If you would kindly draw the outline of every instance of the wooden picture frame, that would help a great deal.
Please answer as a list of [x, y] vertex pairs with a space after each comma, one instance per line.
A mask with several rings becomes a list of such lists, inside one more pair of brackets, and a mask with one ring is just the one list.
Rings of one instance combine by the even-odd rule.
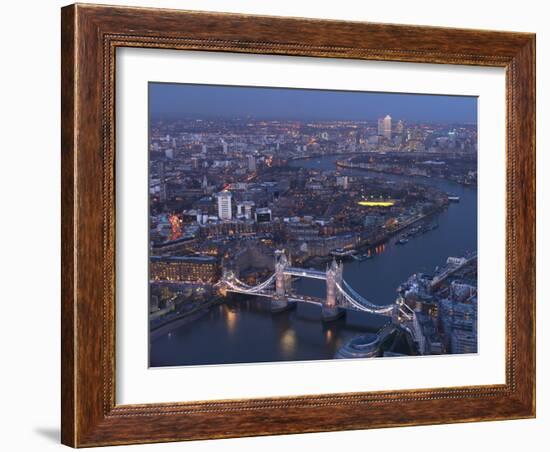
[[[188, 440], [492, 420], [527, 418], [535, 417], [535, 38], [534, 34], [289, 18], [75, 4], [62, 8], [62, 433], [62, 443], [75, 447]], [[506, 383], [501, 385], [334, 394], [308, 396], [119, 406], [115, 402], [115, 123], [115, 50], [119, 47], [137, 47], [302, 56], [501, 67], [506, 69]]]

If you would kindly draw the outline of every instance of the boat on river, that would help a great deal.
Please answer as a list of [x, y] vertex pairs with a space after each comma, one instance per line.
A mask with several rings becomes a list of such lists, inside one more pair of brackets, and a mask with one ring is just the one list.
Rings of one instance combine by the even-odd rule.
[[457, 203], [460, 202], [460, 197], [456, 195], [450, 194], [448, 194], [447, 197], [448, 201], [451, 202]]

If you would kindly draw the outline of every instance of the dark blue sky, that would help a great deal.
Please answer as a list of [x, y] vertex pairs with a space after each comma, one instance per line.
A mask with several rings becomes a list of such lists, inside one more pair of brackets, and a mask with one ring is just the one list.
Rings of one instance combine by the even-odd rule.
[[185, 84], [149, 83], [150, 112], [153, 118], [164, 116], [188, 118], [231, 118], [248, 116], [260, 119], [348, 120], [362, 120], [375, 119], [390, 114], [395, 120], [402, 119], [409, 121], [476, 123], [477, 119], [477, 97], [361, 92], [247, 87]]

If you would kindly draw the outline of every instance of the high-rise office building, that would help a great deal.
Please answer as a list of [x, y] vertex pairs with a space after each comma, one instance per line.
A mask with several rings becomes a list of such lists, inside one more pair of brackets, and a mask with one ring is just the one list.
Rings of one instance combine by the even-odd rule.
[[232, 220], [232, 196], [231, 192], [227, 191], [223, 191], [218, 193], [217, 197], [218, 205], [218, 215], [219, 219], [224, 220]]
[[383, 118], [379, 118], [378, 121], [378, 134], [379, 136], [383, 136], [388, 139], [391, 139], [392, 129], [391, 130], [392, 124], [392, 119], [390, 115], [387, 115]]
[[404, 124], [402, 120], [399, 120], [396, 125], [396, 126], [395, 130], [396, 134], [403, 134], [404, 130]]
[[382, 135], [389, 140], [391, 139], [392, 131], [391, 126], [392, 128], [392, 119], [390, 115], [386, 115], [384, 119], [383, 120], [383, 133]]
[[378, 133], [376, 133], [380, 136], [383, 136], [384, 134], [384, 118], [379, 118], [378, 121]]

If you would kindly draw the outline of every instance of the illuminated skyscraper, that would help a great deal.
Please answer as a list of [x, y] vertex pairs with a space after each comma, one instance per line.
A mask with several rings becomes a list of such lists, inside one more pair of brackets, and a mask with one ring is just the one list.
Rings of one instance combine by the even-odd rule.
[[379, 136], [383, 136], [389, 140], [391, 139], [391, 135], [392, 119], [389, 115], [387, 115], [383, 118], [379, 118], [378, 121], [378, 134]]
[[222, 220], [232, 220], [232, 213], [231, 204], [232, 196], [231, 192], [227, 191], [223, 191], [218, 193], [217, 197], [218, 203], [218, 217]]
[[382, 135], [389, 140], [391, 139], [392, 131], [391, 127], [392, 125], [392, 119], [390, 115], [386, 115], [386, 116], [383, 120], [383, 133]]

